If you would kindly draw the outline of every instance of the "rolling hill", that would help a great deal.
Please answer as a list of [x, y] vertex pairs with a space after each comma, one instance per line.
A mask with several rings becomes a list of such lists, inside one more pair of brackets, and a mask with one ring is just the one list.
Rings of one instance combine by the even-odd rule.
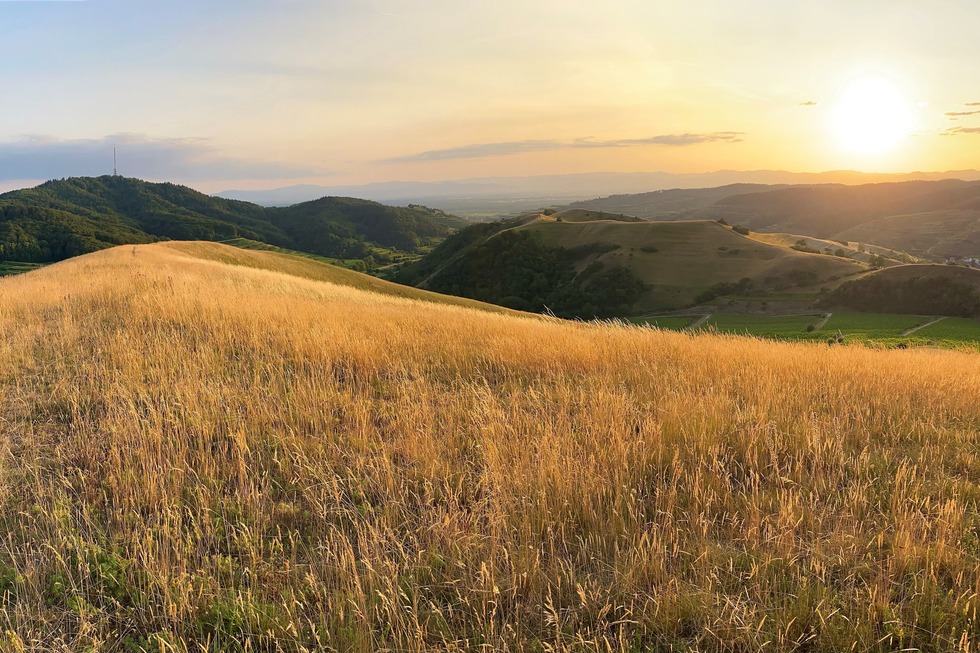
[[974, 649], [979, 580], [976, 470], [980, 469], [980, 356], [946, 351], [875, 351], [863, 347], [785, 344], [731, 336], [677, 334], [646, 328], [535, 319], [370, 292], [292, 273], [320, 268], [311, 262], [198, 242], [110, 248], [0, 281], [0, 649], [7, 651], [503, 651], [870, 651]]
[[740, 183], [711, 188], [677, 189], [660, 190], [643, 193], [614, 195], [607, 197], [572, 203], [569, 208], [575, 209], [603, 211], [614, 214], [621, 213], [640, 217], [650, 220], [685, 220], [690, 219], [694, 211], [710, 209], [715, 203], [730, 197], [759, 192], [765, 192], [786, 187], [779, 185], [773, 186], [762, 184]]
[[961, 257], [980, 258], [980, 218], [976, 209], [949, 209], [906, 215], [895, 215], [873, 220], [840, 232], [836, 237], [863, 242], [872, 241], [878, 245], [903, 248], [920, 256], [938, 261], [951, 257]]
[[0, 195], [0, 261], [51, 262], [121, 244], [137, 244], [165, 240], [221, 240], [245, 238], [335, 259], [372, 259], [374, 263], [398, 253], [416, 254], [444, 238], [467, 221], [420, 206], [398, 208], [358, 199], [329, 197], [284, 208], [265, 208], [244, 202], [214, 198], [175, 184], [158, 184], [112, 176], [94, 178], [75, 178], [48, 182], [37, 187]]
[[980, 182], [948, 180], [867, 184], [852, 186], [832, 184], [778, 187], [747, 187], [743, 185], [711, 189], [667, 191], [605, 198], [573, 204], [574, 208], [628, 213], [653, 220], [723, 219], [731, 224], [740, 224], [753, 231], [798, 233], [817, 238], [868, 243], [936, 260], [949, 256], [980, 256]]
[[834, 287], [844, 278], [867, 271], [864, 265], [846, 258], [797, 251], [788, 246], [757, 241], [718, 223], [705, 221], [650, 222], [579, 210], [551, 215], [530, 215], [505, 223], [470, 227], [453, 236], [421, 260], [405, 268], [396, 280], [431, 289], [536, 312], [548, 308], [560, 316], [584, 318], [622, 316], [683, 307], [714, 295], [734, 292], [804, 290], [815, 292], [824, 287]]

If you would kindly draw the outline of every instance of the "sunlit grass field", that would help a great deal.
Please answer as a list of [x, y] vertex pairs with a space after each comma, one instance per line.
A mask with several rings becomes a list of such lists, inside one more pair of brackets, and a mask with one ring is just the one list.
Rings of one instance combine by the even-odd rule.
[[290, 275], [277, 256], [211, 244], [160, 244], [103, 251], [0, 282], [0, 651], [816, 651], [975, 650], [980, 642], [980, 355], [942, 350], [888, 351], [680, 333], [625, 325], [567, 323], [377, 293], [315, 278]]

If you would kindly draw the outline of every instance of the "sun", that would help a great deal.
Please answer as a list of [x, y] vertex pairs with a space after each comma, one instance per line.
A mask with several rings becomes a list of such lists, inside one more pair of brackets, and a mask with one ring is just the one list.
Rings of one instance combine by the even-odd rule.
[[833, 124], [840, 146], [848, 151], [860, 154], [882, 154], [892, 151], [912, 132], [913, 114], [911, 104], [899, 86], [888, 77], [877, 75], [866, 75], [854, 79], [845, 89], [833, 114]]

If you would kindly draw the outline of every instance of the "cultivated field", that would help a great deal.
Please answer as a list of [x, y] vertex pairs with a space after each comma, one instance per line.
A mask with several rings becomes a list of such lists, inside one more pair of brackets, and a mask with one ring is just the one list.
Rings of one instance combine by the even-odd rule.
[[827, 347], [609, 325], [566, 323], [371, 292], [318, 279], [314, 263], [207, 243], [117, 247], [0, 282], [0, 651], [643, 651], [971, 651], [980, 645], [980, 355], [959, 352]]
[[820, 315], [773, 316], [761, 315], [731, 315], [720, 314], [714, 315], [703, 324], [704, 329], [712, 329], [722, 332], [743, 335], [752, 335], [761, 337], [782, 338], [794, 340], [805, 336], [808, 325], [814, 325], [822, 321]]
[[980, 321], [963, 318], [946, 318], [941, 321], [923, 328], [915, 333], [917, 337], [952, 341], [980, 341]]
[[884, 338], [897, 337], [905, 331], [927, 323], [935, 318], [924, 316], [843, 312], [835, 312], [827, 322], [823, 330], [830, 333], [841, 333], [861, 340], [872, 340]]
[[980, 349], [980, 320], [962, 318], [847, 312], [833, 312], [829, 318], [819, 313], [792, 315], [737, 314], [713, 314], [702, 320], [697, 316], [674, 317], [652, 316], [630, 319], [634, 323], [670, 330], [697, 330], [789, 341], [823, 342], [829, 339], [841, 337], [848, 343], [860, 343], [873, 346], [939, 346], [949, 348]]

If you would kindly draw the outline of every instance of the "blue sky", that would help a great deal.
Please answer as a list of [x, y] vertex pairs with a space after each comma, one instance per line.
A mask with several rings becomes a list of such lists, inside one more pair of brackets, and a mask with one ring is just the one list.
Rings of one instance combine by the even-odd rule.
[[[687, 2], [502, 0], [492, 3], [467, 0], [253, 1], [0, 1], [0, 188], [32, 180], [109, 171], [112, 143], [119, 145], [123, 172], [141, 177], [184, 181], [210, 191], [232, 186], [267, 187], [299, 182], [352, 183], [398, 179], [434, 180], [492, 175], [608, 171], [701, 172], [720, 169], [788, 169], [943, 170], [970, 167], [980, 138], [980, 116], [965, 115], [980, 98], [979, 2], [964, 0], [830, 0], [814, 2], [691, 0]], [[887, 151], [858, 154], [834, 141], [833, 108], [853, 78], [882, 75], [899, 90], [910, 117], [909, 128]]]

